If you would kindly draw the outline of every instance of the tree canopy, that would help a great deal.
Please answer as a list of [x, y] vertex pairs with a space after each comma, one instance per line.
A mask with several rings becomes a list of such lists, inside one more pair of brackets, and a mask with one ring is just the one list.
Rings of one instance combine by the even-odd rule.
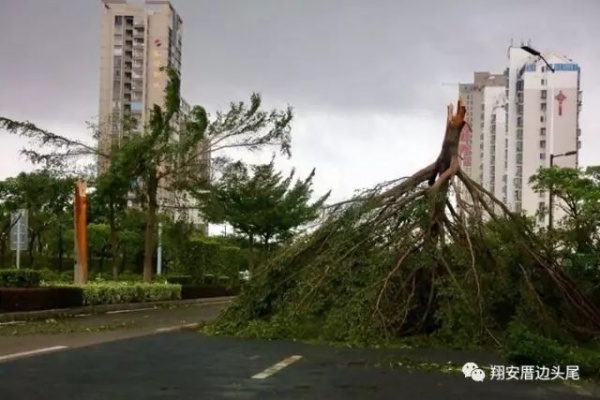
[[9, 132], [30, 138], [41, 147], [27, 149], [23, 152], [35, 163], [41, 163], [48, 168], [63, 169], [68, 168], [68, 161], [81, 156], [93, 155], [110, 161], [114, 165], [102, 173], [108, 176], [99, 178], [101, 192], [113, 197], [107, 204], [113, 204], [115, 191], [122, 197], [126, 193], [138, 194], [137, 202], [146, 213], [146, 225], [144, 255], [144, 278], [149, 281], [152, 276], [152, 263], [156, 242], [156, 216], [159, 211], [173, 210], [189, 206], [177, 201], [191, 188], [207, 180], [207, 163], [225, 158], [218, 153], [228, 149], [238, 149], [256, 151], [269, 147], [278, 147], [283, 154], [289, 156], [291, 147], [291, 123], [293, 116], [291, 108], [267, 111], [261, 109], [262, 103], [260, 95], [252, 94], [248, 103], [240, 102], [231, 104], [228, 112], [217, 112], [212, 119], [202, 106], [193, 106], [188, 114], [181, 111], [180, 80], [178, 73], [171, 69], [165, 69], [169, 79], [165, 91], [165, 102], [163, 107], [156, 105], [151, 107], [149, 119], [140, 132], [136, 131], [134, 125], [125, 120], [122, 124], [122, 139], [118, 146], [113, 145], [109, 154], [102, 153], [97, 147], [44, 130], [29, 122], [19, 122], [0, 116], [0, 126]]
[[311, 203], [312, 187], [315, 169], [304, 179], [298, 179], [294, 182], [295, 170], [291, 171], [287, 177], [275, 170], [274, 161], [266, 164], [248, 166], [241, 162], [232, 163], [226, 167], [220, 179], [212, 185], [205, 195], [197, 193], [203, 214], [212, 222], [219, 223], [227, 222], [238, 232], [246, 236], [252, 245], [258, 238], [266, 248], [271, 242], [288, 239], [296, 228], [316, 219], [320, 214], [323, 204], [329, 196], [329, 192]]

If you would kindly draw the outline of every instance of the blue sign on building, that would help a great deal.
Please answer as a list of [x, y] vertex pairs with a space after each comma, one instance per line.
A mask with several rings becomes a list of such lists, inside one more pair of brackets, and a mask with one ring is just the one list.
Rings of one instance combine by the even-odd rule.
[[[575, 63], [553, 63], [555, 64], [550, 64], [550, 65], [554, 70], [555, 71], [579, 71], [580, 69], [579, 65]], [[527, 64], [524, 69], [524, 72], [535, 72], [537, 67], [536, 64]]]

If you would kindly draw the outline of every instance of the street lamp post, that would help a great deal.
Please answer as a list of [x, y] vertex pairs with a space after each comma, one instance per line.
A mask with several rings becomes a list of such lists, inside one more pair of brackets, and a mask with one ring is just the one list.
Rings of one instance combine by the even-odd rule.
[[158, 222], [158, 238], [157, 259], [157, 275], [161, 275], [162, 273], [162, 231], [163, 225], [162, 227], [162, 222]]
[[524, 45], [520, 47], [523, 51], [524, 51], [536, 57], [537, 57], [543, 61], [551, 72], [554, 73], [555, 71], [551, 64], [548, 63], [548, 62], [539, 51], [536, 50], [529, 46]]
[[[553, 229], [553, 217], [554, 205], [553, 186], [551, 185], [549, 189], [549, 215], [548, 230], [550, 233]], [[558, 154], [550, 154], [550, 168], [554, 168], [554, 159], [560, 157], [576, 155], [578, 151], [569, 151], [569, 152]]]

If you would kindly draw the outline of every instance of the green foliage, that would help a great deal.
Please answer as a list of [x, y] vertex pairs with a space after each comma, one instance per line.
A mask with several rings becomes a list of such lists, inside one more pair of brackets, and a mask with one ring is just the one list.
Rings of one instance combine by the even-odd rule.
[[29, 269], [18, 269], [6, 269], [0, 270], [0, 287], [27, 288], [32, 288], [39, 287], [42, 277], [41, 271]]
[[176, 262], [178, 269], [169, 275], [182, 275], [189, 278], [188, 284], [198, 284], [205, 283], [205, 278], [210, 275], [223, 276], [227, 277], [231, 280], [237, 281], [238, 277], [238, 273], [244, 266], [245, 260], [242, 251], [238, 247], [234, 246], [224, 238], [214, 237], [207, 237], [199, 235], [193, 235], [185, 241], [185, 245], [181, 253], [177, 255]]
[[[143, 251], [144, 280], [151, 280], [156, 231], [156, 221], [159, 210], [159, 188], [170, 194], [182, 195], [188, 190], [197, 189], [210, 180], [211, 159], [218, 159], [223, 162], [227, 158], [217, 156], [224, 149], [238, 149], [256, 151], [276, 145], [284, 155], [290, 155], [292, 109], [288, 107], [284, 110], [262, 111], [262, 100], [258, 94], [253, 94], [248, 103], [240, 102], [231, 104], [228, 112], [219, 112], [211, 118], [202, 106], [194, 106], [188, 114], [180, 110], [180, 77], [175, 70], [167, 68], [168, 82], [166, 87], [164, 107], [154, 106], [150, 111], [148, 123], [139, 129], [137, 122], [129, 116], [120, 123], [123, 129], [120, 143], [112, 143], [110, 154], [106, 154], [105, 150], [44, 130], [29, 122], [19, 122], [0, 116], [0, 126], [10, 133], [31, 139], [35, 147], [24, 152], [32, 162], [45, 165], [50, 171], [68, 171], [75, 157], [94, 155], [109, 163], [109, 169], [95, 180], [95, 204], [89, 209], [95, 214], [92, 223], [109, 224], [114, 271], [118, 269], [116, 253], [124, 250], [114, 239], [116, 230], [121, 231], [119, 214], [125, 207], [128, 200], [134, 200], [144, 211], [145, 233]], [[105, 214], [103, 218], [97, 218], [99, 214]], [[40, 221], [48, 221], [40, 216]]]
[[38, 271], [41, 275], [41, 281], [46, 282], [53, 282], [60, 281], [62, 280], [61, 275], [61, 274], [54, 270], [47, 268]]
[[274, 162], [268, 164], [251, 166], [252, 174], [247, 166], [241, 162], [232, 163], [225, 169], [221, 178], [208, 193], [199, 196], [203, 212], [211, 222], [221, 223], [227, 222], [233, 226], [235, 230], [249, 238], [252, 246], [254, 240], [259, 241], [267, 248], [272, 241], [277, 242], [291, 237], [293, 230], [317, 218], [323, 204], [330, 194], [328, 193], [309, 205], [313, 193], [312, 186], [315, 170], [307, 178], [293, 183], [294, 171], [284, 178], [281, 173], [275, 171]]
[[55, 254], [60, 263], [71, 250], [73, 246], [65, 246], [66, 231], [72, 226], [72, 213], [71, 201], [73, 189], [73, 179], [68, 177], [60, 177], [47, 170], [42, 170], [29, 173], [22, 173], [15, 177], [8, 178], [0, 183], [0, 265], [5, 264], [11, 254], [7, 251], [11, 226], [10, 214], [18, 209], [26, 209], [28, 213], [28, 230], [29, 242], [23, 244], [23, 250], [27, 253], [27, 257], [22, 257], [23, 263], [28, 267], [48, 267], [46, 260], [41, 254], [46, 247], [46, 252]]
[[[385, 223], [375, 220], [383, 211], [372, 212], [372, 205], [367, 201], [338, 210], [314, 232], [298, 238], [274, 257], [258, 267], [251, 281], [244, 288], [238, 300], [211, 329], [217, 333], [256, 336], [264, 333], [268, 337], [282, 337], [362, 344], [377, 344], [412, 335], [433, 335], [437, 340], [457, 348], [479, 347], [493, 344], [514, 318], [530, 321], [545, 336], [574, 341], [575, 332], [563, 329], [566, 324], [585, 324], [557, 290], [555, 282], [543, 274], [545, 258], [551, 253], [544, 236], [535, 232], [535, 221], [525, 217], [511, 215], [484, 223], [458, 225], [456, 235], [445, 241], [423, 241], [415, 243], [419, 236], [414, 224], [428, 225], [431, 220], [429, 206], [431, 199], [423, 198], [400, 209]], [[394, 268], [401, 259], [402, 268]]]
[[[566, 212], [566, 217], [559, 225], [557, 236], [552, 239], [561, 243], [565, 253], [573, 253], [590, 254], [599, 248], [600, 242], [600, 199], [600, 166], [589, 167], [585, 170], [570, 168], [552, 168], [540, 169], [537, 174], [531, 177], [530, 182], [537, 192], [553, 193], [556, 203]], [[596, 256], [595, 262], [600, 261]]]
[[600, 377], [600, 351], [593, 349], [578, 348], [566, 345], [558, 341], [544, 336], [538, 333], [531, 327], [519, 321], [513, 321], [507, 330], [503, 344], [503, 352], [508, 362], [518, 365], [556, 366], [577, 365], [580, 369], [580, 374], [584, 377]]
[[170, 274], [166, 276], [166, 278], [167, 282], [172, 284], [185, 285], [192, 285], [194, 282], [193, 276], [189, 275], [174, 274]]
[[74, 285], [80, 287], [84, 290], [84, 305], [120, 304], [174, 300], [179, 300], [181, 297], [181, 285], [161, 283], [123, 282], [91, 282], [84, 285]]

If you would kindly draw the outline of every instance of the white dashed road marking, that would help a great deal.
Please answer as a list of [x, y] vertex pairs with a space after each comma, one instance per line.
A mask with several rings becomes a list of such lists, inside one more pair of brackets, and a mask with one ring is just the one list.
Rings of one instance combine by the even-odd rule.
[[40, 354], [61, 350], [68, 348], [68, 346], [55, 346], [53, 347], [42, 348], [38, 349], [24, 352], [16, 353], [0, 356], [0, 361], [4, 361], [22, 357]]
[[170, 332], [188, 328], [195, 328], [199, 326], [199, 324], [197, 323], [193, 323], [191, 324], [187, 324], [174, 326], [161, 328], [156, 329], [155, 332], [159, 333]]
[[126, 310], [122, 310], [110, 311], [106, 312], [106, 314], [116, 314], [127, 313], [138, 312], [143, 311], [154, 310], [157, 308], [153, 307], [148, 307], [150, 308], [143, 308]]
[[286, 367], [299, 360], [303, 357], [299, 355], [294, 355], [276, 364], [253, 376], [252, 375], [252, 379], [265, 379]]
[[0, 326], [20, 325], [25, 324], [25, 322], [26, 321], [10, 321], [6, 322], [0, 322]]

